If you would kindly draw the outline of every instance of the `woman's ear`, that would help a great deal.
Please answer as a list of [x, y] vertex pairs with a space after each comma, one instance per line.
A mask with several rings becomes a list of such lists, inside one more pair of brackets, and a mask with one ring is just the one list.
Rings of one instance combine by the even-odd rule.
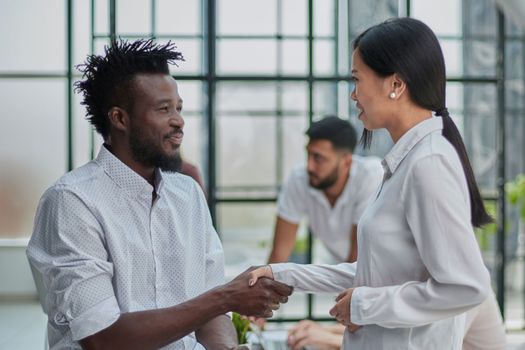
[[396, 73], [395, 72], [392, 76], [391, 81], [391, 99], [394, 95], [393, 99], [397, 99], [401, 97], [405, 92], [406, 90], [406, 84], [402, 78]]
[[117, 130], [125, 132], [129, 129], [129, 114], [123, 109], [119, 107], [111, 107], [109, 111], [108, 112], [108, 118], [112, 128], [116, 129]]

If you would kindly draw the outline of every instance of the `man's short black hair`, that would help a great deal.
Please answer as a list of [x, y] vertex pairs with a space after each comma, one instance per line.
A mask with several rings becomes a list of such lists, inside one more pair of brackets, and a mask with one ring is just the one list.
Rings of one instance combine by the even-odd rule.
[[310, 140], [326, 140], [330, 141], [336, 150], [344, 150], [353, 152], [357, 142], [357, 133], [353, 126], [346, 120], [344, 120], [335, 116], [327, 116], [320, 120], [312, 123], [306, 133]]
[[168, 64], [184, 59], [181, 53], [175, 50], [175, 45], [170, 42], [163, 44], [157, 44], [151, 39], [142, 39], [131, 42], [122, 39], [112, 41], [111, 45], [106, 47], [104, 55], [91, 55], [87, 57], [86, 63], [76, 66], [83, 75], [83, 80], [75, 82], [75, 91], [83, 94], [82, 104], [86, 106], [86, 117], [99, 133], [106, 139], [109, 133], [109, 121], [107, 115], [110, 108], [115, 107], [131, 110], [133, 106], [133, 80], [137, 74], [169, 74]]

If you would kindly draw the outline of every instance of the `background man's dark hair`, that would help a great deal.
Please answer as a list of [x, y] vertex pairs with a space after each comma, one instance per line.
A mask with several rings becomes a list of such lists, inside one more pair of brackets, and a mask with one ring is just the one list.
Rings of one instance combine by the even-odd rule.
[[83, 75], [83, 80], [75, 82], [75, 91], [83, 94], [82, 104], [86, 106], [86, 117], [99, 133], [106, 139], [109, 132], [109, 122], [107, 114], [109, 109], [116, 106], [129, 111], [133, 109], [133, 79], [138, 74], [169, 74], [168, 64], [184, 59], [180, 52], [175, 51], [175, 45], [170, 42], [162, 45], [154, 43], [152, 39], [142, 39], [132, 42], [121, 40], [112, 41], [111, 46], [105, 48], [105, 55], [89, 55], [85, 63], [76, 67]]
[[327, 116], [320, 120], [312, 123], [308, 130], [307, 129], [306, 134], [311, 140], [330, 140], [335, 150], [344, 150], [353, 152], [357, 142], [357, 134], [353, 126], [346, 120], [341, 119], [335, 116]]

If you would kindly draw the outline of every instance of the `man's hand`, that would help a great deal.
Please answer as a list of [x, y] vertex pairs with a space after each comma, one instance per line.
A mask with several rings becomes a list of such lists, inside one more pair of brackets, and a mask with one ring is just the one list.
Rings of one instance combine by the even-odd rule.
[[[234, 311], [242, 315], [268, 318], [273, 316], [273, 311], [278, 309], [282, 303], [286, 303], [293, 290], [293, 288], [284, 284], [265, 277], [258, 272], [251, 274], [259, 269], [255, 268], [250, 268], [222, 287], [229, 304], [229, 310]], [[253, 276], [258, 276], [258, 282], [250, 285], [249, 281], [253, 280]]]
[[330, 315], [336, 318], [336, 320], [347, 327], [349, 331], [353, 333], [361, 327], [361, 326], [353, 324], [350, 317], [350, 310], [351, 300], [353, 292], [353, 288], [349, 288], [337, 296], [336, 300], [336, 304], [330, 311]]
[[289, 330], [288, 337], [288, 345], [294, 350], [300, 350], [309, 345], [315, 347], [315, 349], [324, 350], [331, 350], [340, 349], [343, 338], [342, 334], [338, 334], [331, 331], [327, 328], [310, 320], [303, 320]]

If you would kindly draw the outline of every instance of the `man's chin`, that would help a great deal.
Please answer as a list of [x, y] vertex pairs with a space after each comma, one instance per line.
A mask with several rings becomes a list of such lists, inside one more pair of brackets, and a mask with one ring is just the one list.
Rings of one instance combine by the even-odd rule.
[[309, 185], [314, 188], [317, 188], [319, 184], [319, 183], [320, 182], [316, 181], [309, 180]]

